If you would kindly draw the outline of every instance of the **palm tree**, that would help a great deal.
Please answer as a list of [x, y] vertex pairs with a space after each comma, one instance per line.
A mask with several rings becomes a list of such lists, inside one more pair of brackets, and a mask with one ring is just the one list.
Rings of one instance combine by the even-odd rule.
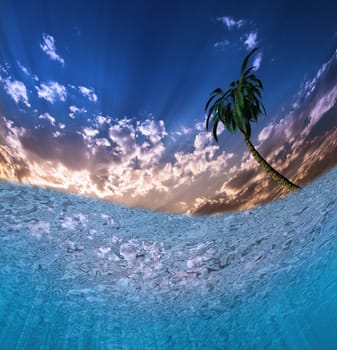
[[225, 128], [232, 133], [238, 130], [240, 131], [247, 146], [252, 155], [264, 170], [268, 174], [277, 182], [293, 191], [301, 188], [290, 181], [271, 166], [265, 160], [254, 147], [250, 140], [251, 134], [251, 122], [257, 122], [259, 115], [266, 114], [265, 108], [261, 101], [261, 91], [263, 88], [261, 81], [252, 73], [254, 66], [247, 68], [249, 58], [258, 50], [255, 48], [246, 56], [242, 64], [240, 79], [231, 83], [225, 92], [220, 88], [215, 89], [211, 94], [209, 99], [206, 104], [205, 109], [207, 113], [206, 128], [209, 131], [209, 123], [212, 119], [212, 131], [215, 141], [218, 142], [217, 131], [218, 123], [222, 122]]

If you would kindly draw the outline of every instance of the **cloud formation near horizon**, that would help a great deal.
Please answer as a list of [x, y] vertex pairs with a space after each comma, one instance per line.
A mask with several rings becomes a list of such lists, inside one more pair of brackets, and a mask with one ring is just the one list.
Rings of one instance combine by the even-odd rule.
[[[162, 158], [166, 156], [166, 139], [168, 135], [163, 122], [147, 119], [142, 122], [136, 123], [132, 119], [126, 118], [110, 124], [108, 138], [101, 137], [98, 129], [84, 127], [80, 133], [67, 133], [61, 130], [56, 134], [43, 127], [30, 130], [15, 126], [4, 117], [2, 121], [3, 139], [1, 148], [2, 160], [1, 178], [14, 179], [16, 171], [22, 174], [22, 169], [18, 171], [14, 164], [20, 164], [26, 169], [24, 182], [36, 185], [44, 185], [113, 200], [127, 204], [142, 206], [153, 209], [165, 208], [165, 201], [174, 201], [177, 192], [188, 191], [193, 187], [200, 187], [205, 177], [220, 174], [233, 154], [219, 151], [219, 147], [213, 144], [211, 137], [199, 124], [194, 136], [193, 149], [190, 153], [183, 150], [175, 153], [170, 161], [163, 162]], [[183, 200], [171, 206], [173, 211], [182, 212], [189, 208]], [[190, 193], [191, 199], [196, 194]], [[184, 199], [190, 196], [185, 193]]]

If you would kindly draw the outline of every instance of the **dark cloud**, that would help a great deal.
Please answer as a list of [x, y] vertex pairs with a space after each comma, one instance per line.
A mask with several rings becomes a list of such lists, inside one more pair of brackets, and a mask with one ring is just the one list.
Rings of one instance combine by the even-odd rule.
[[30, 175], [30, 169], [27, 163], [22, 160], [17, 160], [17, 159], [12, 163], [14, 166], [14, 176], [21, 182], [24, 178], [28, 178]]
[[0, 146], [0, 174], [2, 178], [10, 178], [14, 176], [21, 183], [24, 179], [29, 177], [31, 173], [29, 166], [26, 161], [19, 156], [20, 155], [10, 154], [6, 149], [6, 147]]
[[6, 140], [7, 135], [6, 130], [5, 122], [4, 122], [3, 118], [0, 118], [0, 144], [2, 145], [6, 145], [7, 141]]
[[95, 153], [92, 157], [91, 155], [90, 166], [90, 170], [94, 172], [97, 168], [99, 168], [103, 165], [108, 166], [112, 163], [119, 164], [121, 163], [121, 159], [117, 153], [112, 150], [110, 150], [106, 147], [102, 146], [96, 146], [95, 149]]
[[209, 215], [217, 213], [230, 212], [234, 212], [239, 210], [241, 206], [240, 200], [236, 201], [228, 201], [221, 199], [214, 199], [200, 206], [197, 210], [193, 211], [194, 216], [195, 215]]
[[[234, 199], [232, 197], [228, 197], [225, 193], [220, 194], [208, 201], [206, 201], [200, 206], [193, 211], [193, 214], [198, 215], [202, 215], [237, 211], [242, 210], [265, 203], [280, 196], [282, 192], [278, 187], [280, 185], [274, 184], [273, 180], [264, 177], [258, 181], [249, 183], [250, 177], [246, 177], [247, 181], [239, 190]], [[269, 193], [269, 197], [265, 199], [264, 193]], [[245, 177], [241, 177], [242, 181]]]
[[228, 182], [227, 181], [226, 187], [228, 187], [232, 189], [237, 190], [244, 188], [251, 180], [253, 178], [260, 172], [260, 170], [256, 168], [252, 168], [254, 169], [250, 169], [244, 170], [237, 174]]
[[[230, 212], [235, 210], [239, 210], [254, 206], [259, 205], [278, 198], [289, 193], [278, 184], [271, 179], [264, 177], [263, 180], [259, 180], [253, 183], [249, 183], [253, 171], [244, 171], [238, 174], [234, 179], [228, 182], [229, 187], [237, 190], [241, 189], [234, 199], [230, 200], [224, 200], [219, 196], [211, 198], [209, 201], [204, 203], [193, 211], [194, 214], [208, 214], [224, 212]], [[291, 166], [281, 173], [293, 181], [295, 177], [300, 179], [299, 185], [304, 186], [323, 174], [337, 164], [337, 129], [334, 129], [332, 133], [320, 135], [312, 142], [305, 142], [299, 153], [291, 160]]]
[[34, 158], [38, 157], [39, 159], [53, 162], [57, 161], [72, 170], [77, 170], [86, 169], [88, 165], [88, 156], [89, 152], [88, 147], [82, 135], [75, 133], [60, 134], [59, 136], [55, 136], [49, 129], [43, 128], [39, 128], [31, 130], [26, 130], [24, 134], [19, 138], [24, 150], [28, 151], [30, 156]]
[[89, 152], [88, 146], [82, 136], [78, 134], [70, 133], [66, 133], [57, 138], [58, 143], [59, 157], [60, 162], [64, 164], [68, 168], [72, 170], [80, 170], [88, 168]]
[[310, 131], [308, 135], [309, 140], [319, 136], [325, 133], [325, 132], [329, 132], [333, 129], [337, 127], [337, 102], [330, 110], [325, 113], [324, 114], [320, 120], [316, 123]]
[[53, 161], [58, 159], [57, 150], [57, 142], [55, 138], [54, 138], [49, 130], [45, 128], [38, 128], [32, 131], [28, 130], [21, 136], [20, 141], [24, 149], [28, 151], [34, 155], [44, 160], [49, 160]]
[[108, 181], [109, 181], [109, 177], [108, 174], [104, 174], [100, 175], [96, 173], [91, 173], [90, 176], [90, 178], [93, 184], [95, 184], [99, 190], [104, 191], [105, 186]]

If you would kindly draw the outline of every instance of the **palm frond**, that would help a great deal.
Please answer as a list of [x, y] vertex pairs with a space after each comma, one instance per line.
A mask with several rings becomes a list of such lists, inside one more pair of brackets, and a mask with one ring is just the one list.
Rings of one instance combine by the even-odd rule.
[[218, 88], [212, 92], [205, 106], [205, 111], [207, 112], [206, 125], [208, 131], [212, 122], [212, 133], [216, 142], [218, 142], [217, 130], [219, 122], [222, 122], [227, 131], [233, 133], [239, 129], [250, 137], [251, 133], [251, 127], [250, 123], [257, 122], [259, 116], [266, 113], [262, 101], [261, 91], [263, 87], [262, 83], [253, 72], [254, 66], [247, 68], [248, 62], [251, 57], [257, 50], [255, 47], [244, 59], [241, 69], [241, 74], [239, 80], [233, 81], [229, 84], [226, 90]]
[[205, 111], [207, 111], [211, 102], [212, 102], [217, 95], [214, 95], [210, 97], [205, 106]]
[[207, 114], [206, 123], [206, 129], [208, 132], [209, 128], [209, 122], [210, 120], [213, 115], [213, 110], [215, 109], [216, 105], [213, 105], [209, 110]]
[[254, 82], [259, 88], [263, 89], [263, 85], [261, 81], [253, 74], [252, 74], [246, 77], [247, 82], [248, 81], [250, 81], [250, 80]]
[[246, 69], [246, 67], [250, 58], [258, 49], [259, 48], [254, 48], [245, 58], [242, 64], [241, 69], [241, 75]]
[[222, 94], [225, 92], [220, 88], [216, 88], [211, 94], [211, 95], [216, 94]]
[[256, 66], [251, 66], [251, 67], [244, 71], [241, 75], [242, 79], [246, 78], [249, 73], [256, 68], [254, 67]]
[[214, 116], [213, 121], [212, 133], [214, 138], [217, 143], [218, 143], [217, 130], [218, 125], [219, 121], [219, 114], [218, 110], [217, 110]]

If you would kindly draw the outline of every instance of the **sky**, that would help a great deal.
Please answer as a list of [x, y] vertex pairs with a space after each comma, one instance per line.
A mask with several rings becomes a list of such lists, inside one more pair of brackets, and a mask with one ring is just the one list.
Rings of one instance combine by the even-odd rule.
[[237, 79], [242, 60], [252, 48], [260, 48], [250, 61], [264, 85], [263, 102], [267, 111], [252, 128], [251, 140], [261, 154], [280, 172], [299, 185], [304, 186], [336, 163], [337, 41], [336, 3], [329, 1], [272, 1], [164, 1], [43, 1], [3, 0], [0, 8], [0, 178], [104, 199], [127, 205], [174, 213], [203, 214], [241, 210], [278, 198], [288, 192], [268, 178], [249, 154], [240, 135], [219, 129], [219, 145], [205, 129], [205, 104], [211, 91]]

